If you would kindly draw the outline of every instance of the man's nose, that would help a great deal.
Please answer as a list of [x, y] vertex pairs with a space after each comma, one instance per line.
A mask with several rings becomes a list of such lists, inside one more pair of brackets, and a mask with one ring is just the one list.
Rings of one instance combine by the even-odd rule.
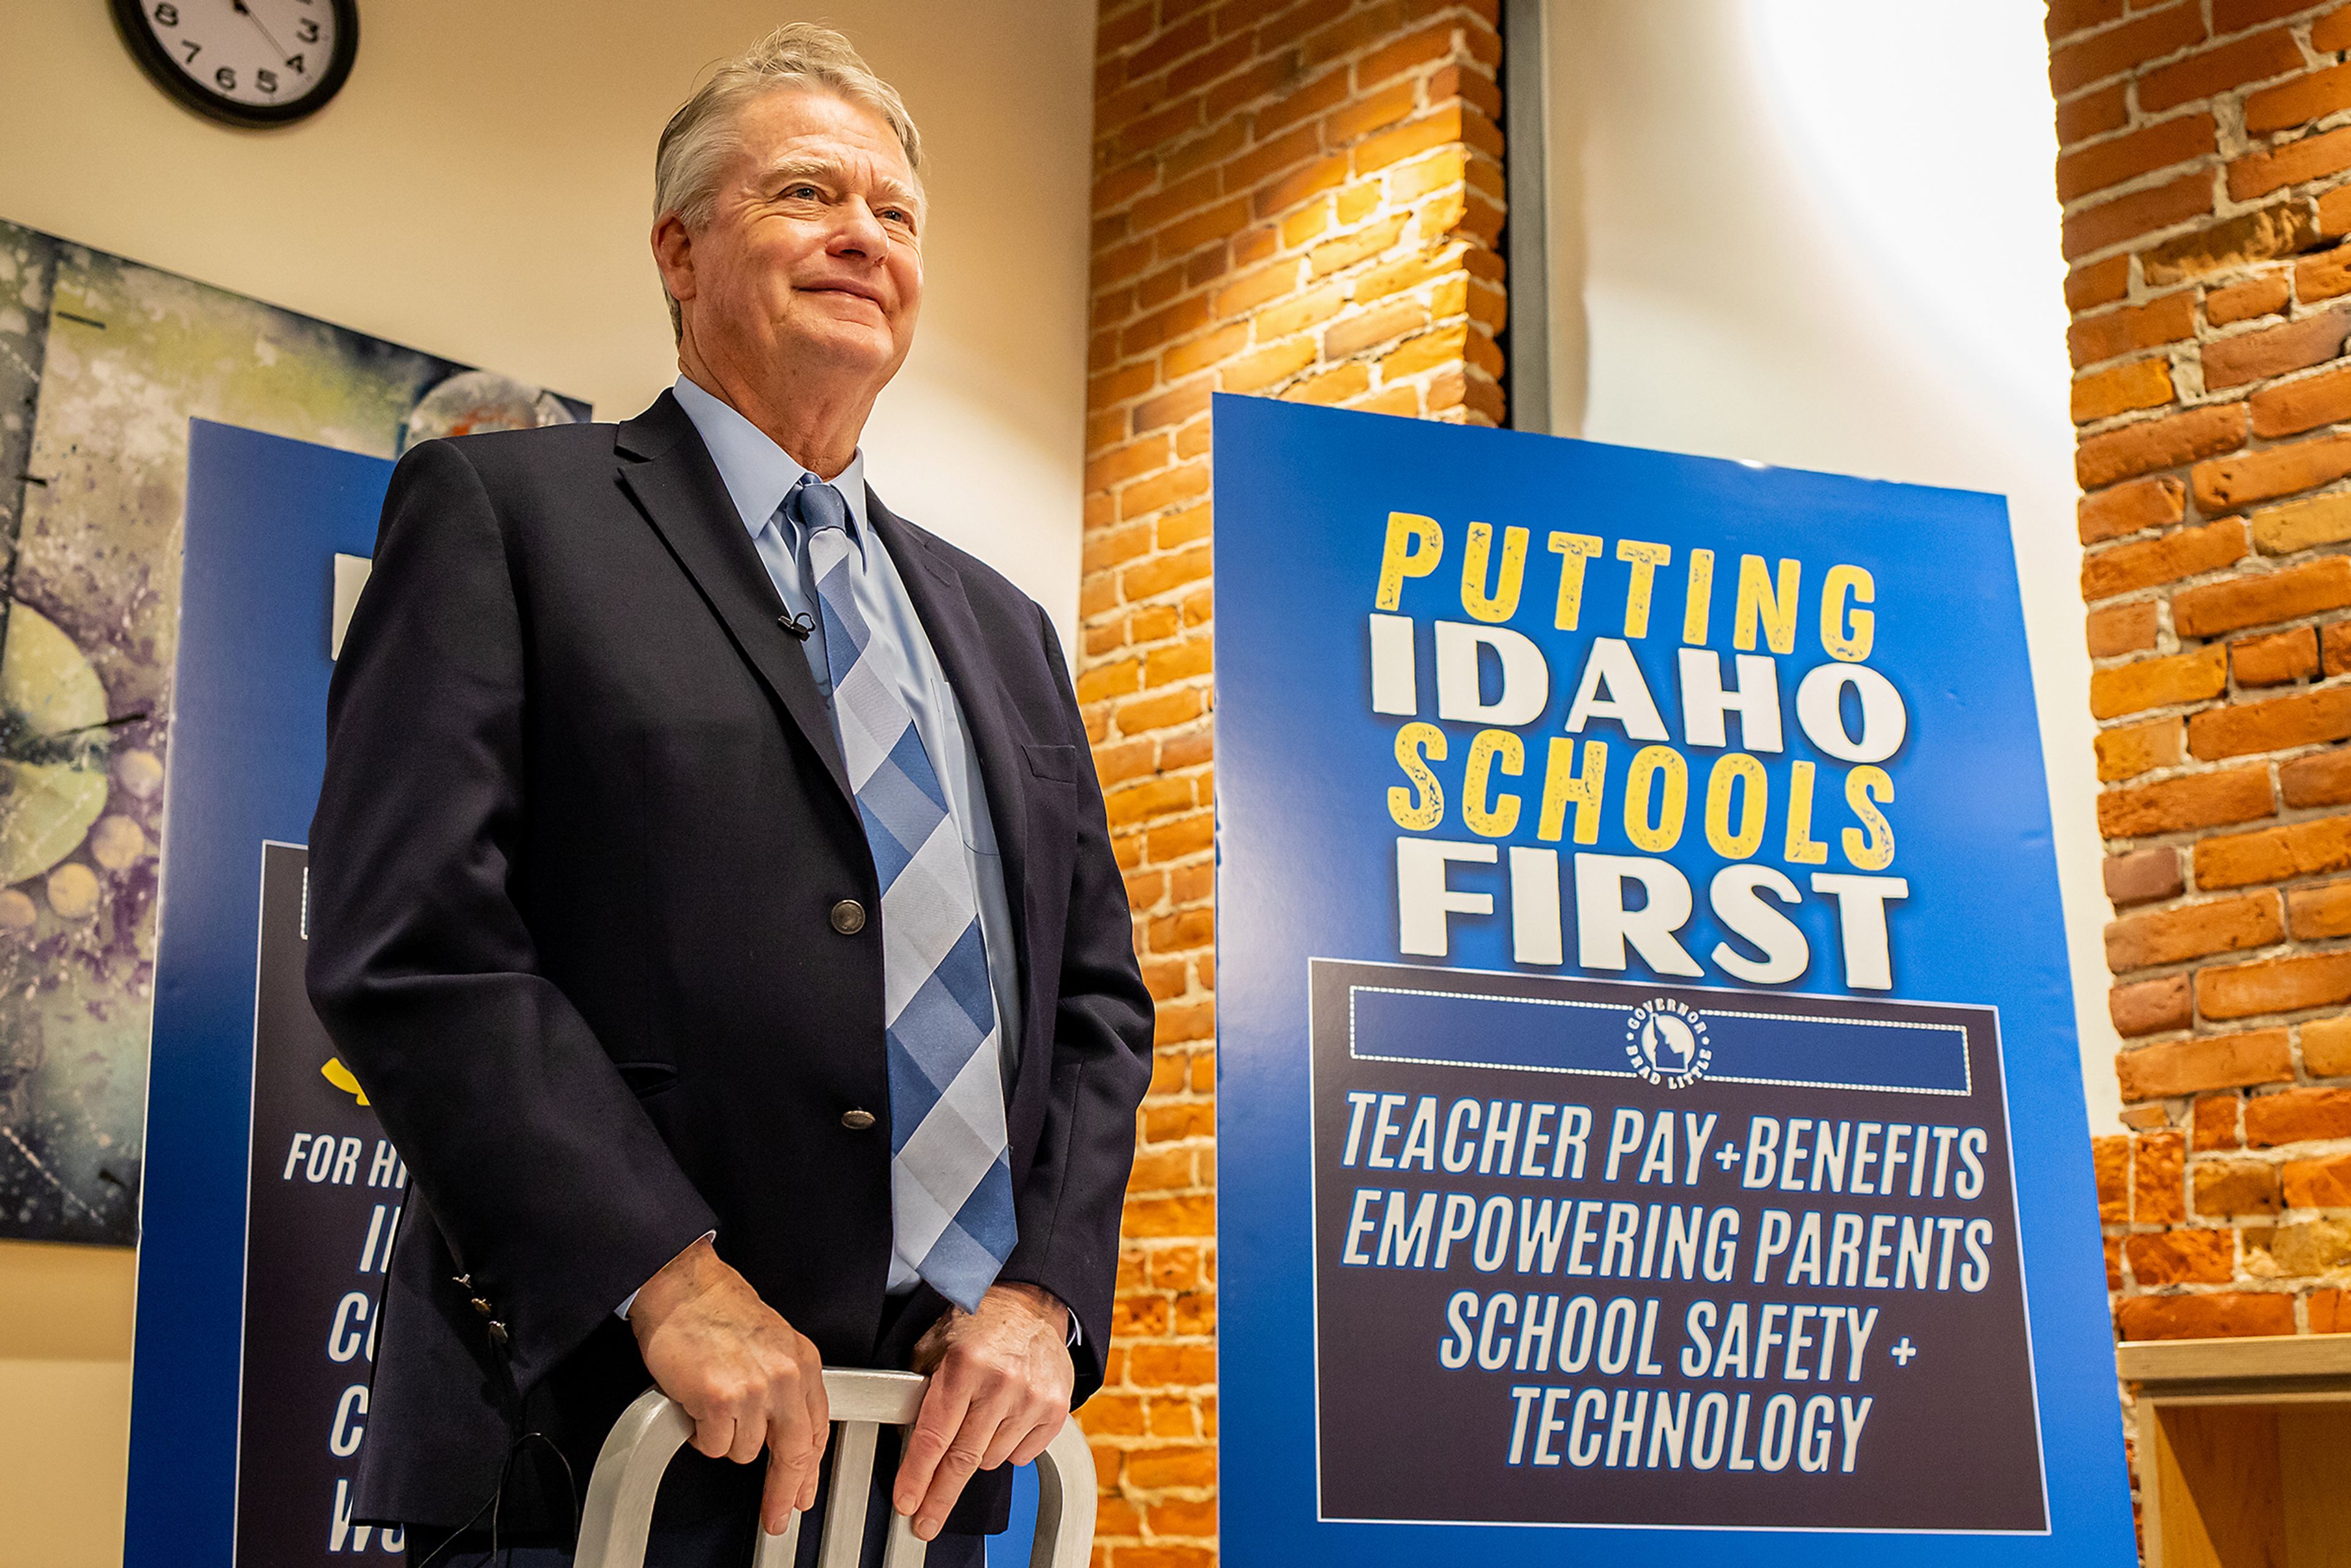
[[853, 198], [845, 204], [829, 249], [836, 256], [861, 255], [872, 259], [880, 258], [888, 246], [888, 232], [869, 204], [861, 199]]

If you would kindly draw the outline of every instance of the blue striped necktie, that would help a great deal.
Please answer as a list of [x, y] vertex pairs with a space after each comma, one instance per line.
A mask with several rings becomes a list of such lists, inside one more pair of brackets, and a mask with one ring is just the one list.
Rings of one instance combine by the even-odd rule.
[[847, 505], [834, 487], [805, 474], [786, 500], [787, 515], [800, 527], [820, 609], [836, 728], [879, 881], [893, 1152], [892, 1187], [894, 1246], [925, 1282], [966, 1310], [975, 1310], [1016, 1241], [997, 1013], [964, 843], [911, 714], [881, 656], [867, 656], [874, 635], [855, 602]]

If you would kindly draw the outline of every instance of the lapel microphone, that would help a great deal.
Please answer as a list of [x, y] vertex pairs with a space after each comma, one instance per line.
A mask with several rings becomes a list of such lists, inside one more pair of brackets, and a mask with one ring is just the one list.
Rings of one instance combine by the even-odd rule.
[[799, 641], [805, 643], [812, 633], [815, 624], [813, 618], [806, 612], [778, 616], [778, 623], [786, 632]]

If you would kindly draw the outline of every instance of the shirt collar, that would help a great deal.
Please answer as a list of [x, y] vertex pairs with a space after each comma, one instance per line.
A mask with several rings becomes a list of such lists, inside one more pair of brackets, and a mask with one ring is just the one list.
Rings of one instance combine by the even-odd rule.
[[[696, 428], [748, 533], [757, 538], [806, 470], [737, 410], [682, 374], [673, 386], [679, 403]], [[861, 540], [867, 523], [862, 448], [831, 482], [848, 506], [852, 537]]]

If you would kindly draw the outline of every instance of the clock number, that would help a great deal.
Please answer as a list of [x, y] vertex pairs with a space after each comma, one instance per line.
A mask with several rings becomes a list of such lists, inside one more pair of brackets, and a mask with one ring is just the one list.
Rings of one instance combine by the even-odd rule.
[[274, 94], [278, 90], [279, 83], [275, 72], [266, 68], [256, 70], [256, 80], [257, 88], [265, 93]]
[[194, 41], [183, 39], [181, 46], [186, 52], [186, 62], [193, 65], [203, 46]]
[[298, 25], [297, 35], [298, 40], [307, 44], [314, 44], [320, 39], [320, 30], [317, 20], [304, 17]]
[[307, 74], [307, 68], [304, 56], [298, 54], [288, 58], [285, 63], [298, 74]]
[[233, 91], [236, 86], [236, 77], [233, 68], [225, 66], [217, 69], [214, 74], [214, 80], [223, 90]]
[[178, 26], [180, 19], [176, 5], [167, 3], [161, 3], [156, 5], [152, 14], [155, 21], [160, 26], [168, 27]]

